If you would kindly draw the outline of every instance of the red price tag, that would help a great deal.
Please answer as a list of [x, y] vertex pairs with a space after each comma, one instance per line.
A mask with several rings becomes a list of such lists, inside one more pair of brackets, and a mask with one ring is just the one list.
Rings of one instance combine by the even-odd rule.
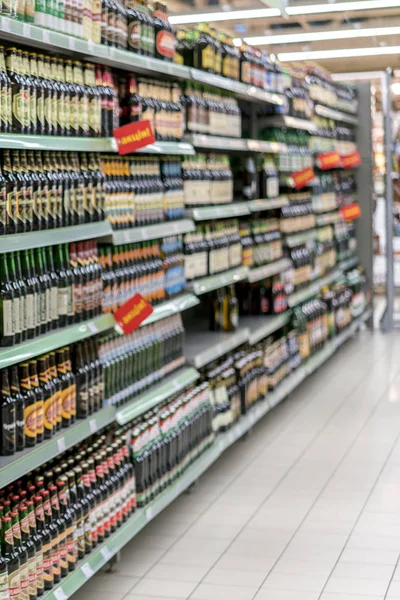
[[292, 187], [296, 189], [300, 189], [304, 187], [313, 181], [315, 177], [315, 173], [311, 167], [307, 168], [292, 174], [290, 177], [290, 183]]
[[342, 218], [346, 221], [350, 221], [355, 220], [361, 217], [361, 209], [358, 203], [353, 203], [347, 206], [343, 207], [340, 208], [340, 209], [342, 216]]
[[341, 161], [343, 169], [348, 169], [360, 166], [362, 161], [360, 155], [358, 151], [357, 151], [345, 156], [341, 156]]
[[144, 120], [131, 123], [114, 130], [113, 134], [118, 146], [118, 154], [123, 155], [131, 153], [155, 142], [155, 136], [151, 124], [149, 120]]
[[139, 294], [136, 294], [118, 309], [114, 314], [115, 319], [125, 334], [129, 334], [136, 330], [140, 325], [153, 311], [153, 307]]
[[341, 165], [341, 158], [337, 151], [333, 151], [331, 152], [325, 153], [317, 155], [317, 161], [318, 167], [322, 170], [327, 170], [342, 166]]

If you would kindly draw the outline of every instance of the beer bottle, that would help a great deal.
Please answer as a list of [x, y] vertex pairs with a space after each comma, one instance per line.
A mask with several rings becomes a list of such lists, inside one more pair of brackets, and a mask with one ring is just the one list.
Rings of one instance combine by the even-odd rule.
[[26, 88], [25, 95], [26, 99], [25, 116], [25, 134], [36, 134], [37, 130], [37, 124], [36, 111], [33, 106], [32, 101], [32, 91], [34, 87], [30, 75], [29, 51], [21, 51], [21, 64], [23, 77]]
[[74, 323], [75, 314], [74, 310], [73, 293], [73, 274], [70, 265], [68, 246], [66, 243], [61, 246], [61, 252], [63, 269], [65, 273], [66, 277], [67, 285], [67, 323], [70, 325]]
[[[30, 536], [33, 542], [35, 549], [35, 559], [36, 581], [36, 589], [38, 597], [42, 596], [44, 592], [43, 567], [43, 554], [41, 538], [37, 530], [35, 510], [33, 495], [31, 499], [26, 502], [28, 513], [28, 517]], [[32, 489], [32, 493], [34, 494], [35, 487], [31, 485]]]
[[49, 352], [49, 364], [50, 374], [52, 379], [52, 383], [55, 389], [54, 402], [54, 411], [56, 427], [56, 430], [60, 430], [62, 423], [62, 385], [57, 373], [55, 352]]
[[33, 134], [41, 134], [42, 128], [42, 123], [40, 122], [38, 106], [38, 95], [40, 95], [40, 85], [38, 75], [36, 55], [35, 53], [29, 52], [27, 58], [27, 62], [26, 69], [29, 69], [30, 87], [30, 112], [31, 130]]
[[39, 283], [39, 304], [38, 308], [40, 316], [40, 333], [41, 335], [45, 334], [48, 330], [47, 315], [47, 298], [49, 297], [50, 287], [50, 280], [48, 276], [44, 271], [42, 257], [42, 248], [38, 248], [34, 250], [36, 272]]
[[[52, 109], [51, 105], [52, 99], [52, 87], [48, 78], [49, 70], [46, 70], [45, 59], [44, 55], [38, 53], [37, 58], [37, 66], [38, 74], [41, 86], [42, 92], [38, 98], [38, 131], [43, 131], [43, 135], [50, 135], [53, 133], [52, 120]], [[42, 116], [44, 121], [42, 124]]]
[[5, 263], [8, 262], [9, 264], [9, 268], [11, 284], [13, 288], [13, 308], [12, 312], [13, 318], [13, 326], [15, 337], [15, 344], [21, 343], [22, 339], [21, 307], [21, 302], [23, 302], [21, 289], [20, 288], [19, 283], [16, 278], [16, 273], [14, 253], [10, 253], [9, 255], [5, 255], [3, 259]]
[[15, 411], [16, 437], [16, 450], [21, 452], [25, 447], [25, 425], [24, 421], [25, 411], [25, 396], [20, 392], [18, 373], [18, 366], [16, 364], [10, 368], [11, 372], [11, 393], [14, 401]]
[[82, 68], [82, 63], [79, 61], [73, 61], [73, 82], [75, 86], [78, 99], [78, 126], [79, 126], [77, 135], [82, 136], [89, 136], [89, 104], [88, 93], [84, 82]]
[[19, 371], [20, 391], [23, 396], [24, 414], [25, 447], [30, 447], [35, 446], [36, 442], [37, 432], [36, 397], [32, 389], [29, 372], [29, 363], [20, 363], [19, 368], [18, 366]]
[[35, 152], [35, 159], [36, 171], [39, 182], [38, 185], [38, 191], [36, 200], [37, 210], [40, 216], [39, 219], [39, 229], [49, 229], [49, 207], [50, 203], [49, 194], [49, 182], [43, 166], [42, 155], [40, 152]]
[[38, 494], [33, 499], [35, 506], [35, 512], [37, 529], [37, 533], [42, 545], [42, 566], [44, 590], [50, 590], [54, 585], [52, 557], [51, 548], [52, 550], [52, 540], [49, 528], [45, 519], [42, 496]]
[[86, 552], [84, 522], [89, 511], [89, 505], [87, 500], [84, 496], [82, 485], [82, 470], [80, 466], [75, 466], [73, 470], [75, 482], [76, 498], [75, 504], [77, 517], [76, 522], [76, 529], [77, 551], [78, 561], [84, 558]]
[[96, 533], [97, 529], [95, 502], [95, 497], [91, 489], [91, 485], [89, 473], [89, 466], [87, 462], [82, 463], [82, 473], [83, 495], [88, 506], [88, 510], [83, 519], [84, 527], [85, 552], [89, 554], [97, 544], [97, 537]]
[[[26, 151], [22, 150], [19, 152], [20, 166], [20, 172], [25, 182], [24, 216], [23, 220], [25, 224], [25, 231], [33, 231], [33, 180], [30, 172], [28, 167]], [[20, 210], [21, 213], [21, 207]]]
[[28, 323], [27, 312], [26, 299], [27, 289], [24, 277], [23, 277], [21, 265], [21, 253], [16, 251], [15, 256], [15, 266], [16, 278], [18, 282], [21, 293], [20, 306], [20, 316], [22, 335], [22, 342], [27, 339], [27, 329]]
[[28, 514], [28, 508], [26, 504], [23, 504], [18, 507], [21, 535], [21, 542], [26, 551], [27, 555], [28, 586], [28, 594], [29, 600], [36, 600], [37, 596], [37, 587], [36, 564], [36, 552], [35, 547], [30, 530]]
[[15, 209], [16, 211], [16, 216], [18, 220], [18, 232], [26, 232], [26, 184], [24, 175], [22, 173], [19, 160], [19, 151], [13, 151], [12, 156], [12, 165], [13, 171], [15, 175], [17, 188]]
[[20, 565], [19, 557], [16, 552], [14, 546], [14, 540], [12, 528], [12, 520], [11, 516], [4, 516], [2, 519], [2, 555], [7, 566], [8, 580], [8, 588], [10, 599], [19, 600], [21, 596]]
[[44, 69], [43, 72], [46, 79], [49, 92], [47, 99], [47, 106], [45, 105], [46, 118], [48, 119], [51, 125], [51, 129], [53, 136], [58, 134], [57, 112], [58, 90], [52, 76], [50, 56], [44, 54], [43, 59], [43, 65]]
[[[7, 233], [7, 183], [3, 173], [1, 163], [0, 165], [0, 236]], [[1, 103], [1, 96], [0, 101]], [[0, 92], [1, 95], [1, 89]]]
[[63, 556], [61, 560], [61, 571], [62, 577], [66, 576], [68, 572], [74, 570], [77, 559], [76, 551], [75, 530], [72, 512], [69, 505], [69, 501], [68, 478], [64, 475], [58, 477], [56, 483], [58, 494], [60, 513], [60, 518], [64, 524], [65, 532], [65, 557]]
[[37, 373], [38, 365], [37, 360], [33, 360], [29, 361], [29, 369], [30, 381], [36, 400], [36, 439], [37, 443], [43, 442], [44, 437], [44, 393], [42, 388], [39, 383], [38, 372]]
[[41, 493], [43, 500], [43, 505], [45, 524], [49, 531], [51, 539], [51, 551], [52, 573], [54, 583], [59, 583], [61, 579], [60, 563], [59, 542], [58, 529], [53, 519], [53, 510], [49, 490], [43, 490]]
[[10, 514], [12, 521], [12, 529], [15, 552], [19, 559], [20, 591], [20, 600], [29, 600], [28, 591], [29, 587], [28, 564], [28, 554], [26, 548], [22, 543], [19, 519], [19, 514], [17, 510], [12, 510]]
[[26, 251], [26, 260], [27, 270], [29, 267], [29, 274], [31, 281], [31, 287], [33, 295], [33, 299], [34, 315], [33, 323], [35, 328], [35, 338], [40, 334], [41, 325], [40, 302], [40, 290], [39, 281], [37, 273], [37, 270], [34, 259], [34, 253], [33, 249], [29, 249], [31, 250]]
[[78, 264], [77, 255], [77, 246], [74, 242], [69, 245], [70, 266], [72, 271], [73, 277], [73, 301], [75, 316], [75, 322], [81, 322], [83, 319], [82, 294], [82, 274]]
[[5, 368], [1, 373], [1, 454], [4, 456], [13, 455], [16, 451], [16, 412], [15, 399], [11, 394], [8, 372]]
[[44, 402], [43, 406], [44, 422], [44, 439], [50, 439], [54, 432], [54, 416], [53, 418], [54, 405], [53, 390], [50, 384], [49, 379], [48, 362], [45, 356], [41, 356], [38, 361], [39, 380], [43, 395]]
[[42, 229], [41, 216], [41, 182], [36, 167], [36, 158], [38, 154], [30, 150], [26, 154], [27, 171], [32, 191], [31, 221], [30, 230], [35, 231]]
[[65, 135], [65, 124], [64, 120], [65, 112], [64, 106], [65, 98], [65, 89], [59, 79], [59, 66], [58, 59], [52, 56], [50, 59], [50, 68], [51, 78], [53, 82], [54, 91], [53, 120], [55, 119], [56, 123], [56, 134], [61, 136]]
[[8, 570], [7, 566], [7, 562], [3, 554], [4, 538], [3, 526], [4, 512], [4, 507], [0, 504], [0, 596], [5, 600], [9, 600], [10, 596], [9, 591]]
[[46, 89], [47, 85], [44, 81], [43, 74], [43, 69], [41, 65], [41, 57], [34, 53], [30, 53], [30, 69], [32, 81], [32, 91], [34, 95], [36, 90], [36, 113], [37, 117], [36, 121], [37, 125], [37, 135], [46, 135], [45, 103]]
[[3, 173], [5, 178], [7, 198], [6, 207], [6, 233], [9, 234], [18, 233], [22, 232], [22, 225], [20, 221], [17, 202], [18, 197], [17, 192], [17, 180], [14, 174], [11, 162], [11, 155], [9, 150], [3, 150]]
[[24, 107], [25, 101], [24, 97], [25, 91], [25, 87], [20, 72], [20, 57], [16, 48], [12, 47], [7, 50], [6, 61], [8, 78], [10, 82], [12, 115], [11, 132], [21, 134], [25, 133]]
[[10, 81], [6, 71], [5, 56], [4, 46], [0, 46], [0, 87], [1, 85], [0, 94], [0, 127], [2, 132], [7, 133], [10, 131], [10, 112], [11, 108], [10, 99]]
[[54, 330], [58, 328], [59, 324], [58, 309], [58, 276], [55, 270], [52, 247], [47, 247], [45, 253], [47, 258], [46, 263], [47, 268], [50, 279], [50, 328]]
[[77, 416], [79, 418], [85, 418], [90, 414], [89, 397], [89, 378], [87, 366], [84, 361], [83, 348], [82, 343], [77, 343], [75, 347], [75, 352], [74, 371], [76, 380]]
[[71, 420], [71, 424], [75, 422], [76, 418], [77, 401], [76, 396], [77, 396], [76, 385], [76, 378], [72, 370], [71, 358], [70, 353], [70, 347], [65, 347], [65, 366], [67, 374], [68, 379], [70, 384], [69, 388], [70, 390], [70, 404]]
[[43, 269], [43, 281], [46, 281], [46, 331], [50, 331], [52, 326], [52, 315], [54, 314], [54, 310], [52, 308], [52, 281], [50, 275], [50, 270], [47, 263], [47, 254], [46, 249], [44, 246], [41, 250]]
[[68, 572], [66, 538], [66, 528], [65, 523], [60, 514], [60, 509], [57, 485], [53, 484], [48, 487], [50, 495], [50, 499], [52, 514], [52, 520], [54, 527], [57, 532], [58, 563], [57, 582], [63, 577], [68, 574]]
[[13, 346], [16, 342], [14, 326], [14, 288], [10, 280], [8, 262], [5, 254], [0, 262], [0, 271], [1, 275], [0, 280], [0, 324], [1, 346]]

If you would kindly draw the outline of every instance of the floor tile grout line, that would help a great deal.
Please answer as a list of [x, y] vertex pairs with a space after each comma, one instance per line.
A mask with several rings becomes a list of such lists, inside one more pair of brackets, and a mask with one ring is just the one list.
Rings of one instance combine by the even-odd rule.
[[[239, 536], [243, 531], [262, 506], [269, 498], [279, 486], [287, 476], [290, 471], [295, 467], [298, 462], [313, 443], [322, 433], [331, 420], [348, 400], [353, 396], [361, 382], [364, 380], [364, 374], [351, 389], [349, 393], [327, 420], [313, 437], [301, 453], [287, 470], [274, 487], [264, 499], [249, 519], [248, 519], [239, 532], [230, 543], [228, 547], [220, 557], [215, 561], [189, 596], [187, 600], [191, 598], [193, 594], [217, 563], [220, 559], [227, 551], [232, 544]], [[272, 568], [257, 590], [256, 595], [265, 581], [273, 567]], [[393, 380], [395, 379], [400, 371], [400, 367], [393, 376]], [[380, 360], [384, 360], [384, 356], [381, 356]], [[314, 397], [311, 402], [317, 401]], [[325, 363], [325, 367], [329, 363]], [[320, 368], [317, 372], [321, 372]]]

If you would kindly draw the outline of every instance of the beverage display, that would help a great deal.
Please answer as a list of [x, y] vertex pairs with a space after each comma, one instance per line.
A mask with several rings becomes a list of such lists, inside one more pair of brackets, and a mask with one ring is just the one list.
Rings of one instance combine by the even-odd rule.
[[98, 257], [97, 245], [95, 241], [87, 241], [74, 244], [67, 244], [6, 254], [2, 260], [3, 272], [3, 282], [1, 294], [1, 346], [13, 346], [60, 328], [92, 318], [101, 313], [102, 293], [102, 283], [101, 268]]
[[311, 201], [308, 201], [296, 204], [292, 204], [282, 207], [281, 211], [280, 228], [282, 234], [287, 235], [294, 234], [315, 228], [316, 224], [316, 220]]
[[185, 116], [185, 128], [187, 133], [199, 133], [232, 137], [241, 137], [242, 131], [241, 113], [237, 99], [231, 93], [193, 83], [186, 83], [184, 91], [181, 100]]
[[233, 177], [228, 156], [219, 154], [197, 154], [192, 157], [185, 157], [182, 162], [182, 174], [184, 182], [184, 202], [186, 207], [197, 207], [224, 204], [228, 204], [233, 202]]
[[131, 334], [122, 337], [114, 333], [107, 334], [99, 338], [99, 354], [104, 373], [104, 402], [105, 406], [118, 405], [128, 402], [155, 383], [184, 364], [183, 349], [184, 329], [180, 314], [142, 327]]
[[219, 331], [230, 332], [237, 329], [239, 322], [239, 315], [238, 300], [235, 291], [235, 287], [232, 285], [227, 288], [222, 288], [213, 292], [208, 298], [209, 318], [209, 329], [212, 331]]
[[279, 219], [271, 217], [267, 219], [260, 216], [258, 218], [240, 222], [240, 233], [243, 249], [243, 265], [250, 267], [257, 267], [277, 261], [283, 257], [283, 247], [281, 234], [279, 230]]
[[279, 274], [268, 279], [251, 283], [245, 282], [236, 283], [236, 289], [239, 308], [239, 312], [241, 316], [252, 315], [262, 315], [281, 314], [287, 310], [287, 295], [288, 293], [287, 276], [283, 279]]
[[0, 377], [2, 383], [1, 392], [2, 421], [1, 434], [1, 455], [6, 456], [34, 446], [53, 437], [57, 432], [74, 424], [77, 419], [83, 419], [103, 408], [104, 396], [103, 369], [99, 359], [98, 346], [95, 339], [89, 339], [69, 347], [65, 347], [3, 370]]
[[242, 264], [242, 248], [239, 231], [239, 225], [237, 220], [232, 219], [227, 221], [219, 221], [201, 226], [198, 225], [195, 232], [184, 235], [185, 270], [186, 280], [190, 281], [194, 279], [208, 275], [213, 275]]

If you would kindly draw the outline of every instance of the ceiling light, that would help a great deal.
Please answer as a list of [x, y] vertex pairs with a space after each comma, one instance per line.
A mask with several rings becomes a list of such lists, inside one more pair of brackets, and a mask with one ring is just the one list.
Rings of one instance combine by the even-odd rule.
[[380, 9], [391, 8], [399, 8], [399, 0], [358, 0], [356, 1], [312, 5], [292, 6], [286, 8], [286, 12], [289, 16], [296, 15], [324, 14], [324, 13], [348, 11], [354, 11]]
[[261, 8], [263, 9], [243, 10], [224, 12], [218, 12], [204, 13], [170, 16], [169, 19], [170, 23], [175, 25], [188, 24], [194, 24], [204, 22], [214, 22], [235, 20], [250, 19], [264, 18], [281, 16], [281, 11], [276, 8]]
[[245, 42], [256, 46], [298, 43], [331, 40], [350, 39], [377, 36], [400, 35], [400, 26], [393, 27], [371, 28], [352, 30], [341, 30], [329, 31], [309, 32], [294, 34], [244, 37]]
[[372, 56], [376, 56], [400, 54], [400, 46], [390, 46], [386, 47], [352, 48], [333, 50], [320, 50], [306, 52], [278, 53], [278, 59], [283, 62], [297, 61], [316, 60], [359, 57]]

